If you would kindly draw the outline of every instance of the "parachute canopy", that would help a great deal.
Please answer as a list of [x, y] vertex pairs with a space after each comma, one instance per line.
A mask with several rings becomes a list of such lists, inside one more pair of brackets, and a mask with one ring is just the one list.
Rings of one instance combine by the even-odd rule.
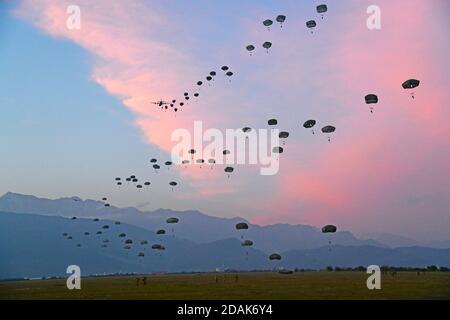
[[268, 50], [272, 47], [272, 43], [267, 41], [263, 43], [262, 47], [266, 49], [268, 53]]
[[236, 230], [247, 230], [248, 228], [248, 224], [244, 222], [239, 222], [241, 223], [237, 223], [235, 226]]
[[241, 242], [241, 245], [244, 246], [251, 246], [253, 245], [253, 241], [249, 240], [245, 240]]
[[280, 23], [284, 23], [286, 19], [286, 16], [284, 15], [279, 15], [276, 17], [276, 21]]
[[323, 5], [318, 5], [316, 8], [317, 13], [321, 14], [327, 12], [327, 5], [325, 4], [321, 4]]
[[227, 173], [232, 173], [234, 170], [234, 168], [232, 167], [227, 167], [223, 170]]
[[158, 235], [162, 235], [166, 233], [167, 232], [163, 229], [158, 229], [160, 230], [157, 230], [156, 234]]
[[306, 22], [306, 24], [307, 28], [313, 29], [312, 28], [316, 27], [316, 25], [317, 25], [315, 20], [310, 20]]
[[322, 233], [335, 233], [337, 231], [337, 227], [333, 225], [327, 225], [322, 228]]
[[175, 217], [170, 217], [172, 218], [168, 218], [166, 221], [166, 223], [171, 224], [178, 223], [179, 221], [179, 219]]
[[331, 133], [335, 132], [336, 128], [334, 126], [328, 125], [330, 126], [326, 126], [322, 128], [322, 132], [325, 133]]
[[406, 89], [412, 89], [418, 87], [420, 83], [420, 81], [415, 79], [408, 79], [410, 80], [406, 80], [402, 85], [403, 88]]
[[273, 23], [273, 21], [269, 19], [267, 19], [263, 21], [263, 25], [267, 27], [270, 27]]
[[274, 147], [273, 147], [272, 151], [273, 153], [280, 154], [284, 152], [284, 149], [282, 147], [278, 146]]
[[278, 123], [277, 119], [271, 119], [269, 120], [268, 121], [268, 125], [273, 126], [278, 124]]
[[285, 139], [289, 137], [289, 132], [288, 132], [283, 131], [279, 133], [279, 138], [281, 139]]
[[276, 253], [274, 253], [269, 256], [269, 260], [281, 260], [281, 255]]
[[377, 95], [373, 94], [369, 94], [365, 96], [365, 100], [366, 104], [373, 104], [378, 103], [378, 99]]

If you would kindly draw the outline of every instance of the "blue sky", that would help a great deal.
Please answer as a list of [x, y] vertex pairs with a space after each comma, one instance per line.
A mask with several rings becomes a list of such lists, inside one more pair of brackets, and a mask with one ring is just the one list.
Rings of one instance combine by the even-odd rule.
[[[23, 0], [0, 4], [0, 103], [1, 193], [11, 191], [53, 198], [72, 195], [97, 199], [107, 195], [116, 206], [134, 206], [147, 203], [144, 209], [196, 209], [219, 216], [242, 216], [258, 223], [297, 223], [314, 224], [333, 223], [355, 232], [390, 232], [428, 240], [446, 239], [450, 224], [448, 205], [450, 146], [446, 137], [450, 130], [448, 110], [442, 106], [449, 96], [447, 91], [450, 45], [444, 30], [449, 21], [441, 13], [449, 7], [445, 1], [435, 0], [426, 3], [416, 0], [406, 8], [401, 1], [381, 1], [383, 29], [369, 32], [365, 26], [367, 1], [346, 1], [330, 3], [330, 9], [323, 21], [315, 13], [316, 1], [213, 1], [173, 1], [169, 7], [166, 1], [134, 1], [119, 3], [77, 1], [82, 10], [82, 30], [70, 33], [65, 27], [65, 1]], [[257, 168], [243, 167], [230, 180], [217, 169], [210, 172], [179, 168], [154, 173], [148, 164], [150, 157], [168, 161], [171, 145], [170, 132], [179, 127], [190, 128], [193, 120], [203, 120], [205, 125], [222, 129], [249, 126], [261, 129], [272, 116], [280, 119], [280, 129], [291, 132], [279, 175], [272, 177], [259, 177]], [[171, 98], [193, 88], [196, 81], [223, 64], [229, 64], [236, 75], [231, 83], [220, 79], [211, 87], [202, 88], [201, 99], [178, 114], [162, 113], [149, 105], [149, 101]], [[335, 124], [338, 129], [331, 145], [320, 135], [314, 138], [301, 128], [301, 123], [313, 117], [323, 124]], [[151, 192], [114, 188], [112, 178], [131, 174], [151, 180], [153, 185]], [[415, 102], [401, 88], [401, 82], [411, 77], [422, 79]], [[282, 31], [276, 23], [269, 33], [260, 21], [284, 13], [288, 18]], [[362, 97], [372, 91], [380, 95], [380, 103], [372, 117]], [[319, 26], [313, 35], [305, 28], [305, 21], [315, 17]], [[267, 55], [259, 46], [268, 39], [275, 44]], [[171, 192], [167, 185], [169, 179], [181, 182], [177, 192]], [[249, 42], [258, 47], [252, 58], [244, 49]], [[434, 123], [429, 130], [423, 130], [423, 123]]]

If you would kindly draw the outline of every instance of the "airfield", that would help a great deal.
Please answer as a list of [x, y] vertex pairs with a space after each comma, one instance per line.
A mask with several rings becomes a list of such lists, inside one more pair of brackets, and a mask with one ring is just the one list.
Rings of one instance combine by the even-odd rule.
[[368, 290], [366, 284], [368, 275], [363, 272], [321, 272], [298, 272], [288, 275], [267, 272], [261, 273], [215, 273], [159, 275], [146, 275], [146, 284], [142, 284], [142, 276], [138, 276], [141, 280], [137, 283], [137, 276], [97, 277], [81, 278], [81, 290], [68, 290], [66, 286], [66, 279], [11, 281], [0, 282], [0, 299], [76, 299], [115, 300], [119, 299], [146, 300], [282, 300], [389, 300], [433, 299], [450, 300], [450, 272], [424, 272], [419, 275], [415, 272], [399, 272], [394, 276], [390, 274], [381, 276], [381, 290]]

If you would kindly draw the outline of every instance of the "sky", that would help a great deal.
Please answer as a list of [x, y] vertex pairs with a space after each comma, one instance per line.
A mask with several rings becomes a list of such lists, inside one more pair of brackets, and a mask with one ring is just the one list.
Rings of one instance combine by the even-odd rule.
[[[239, 216], [259, 224], [283, 223], [321, 225], [330, 223], [358, 234], [380, 232], [397, 234], [423, 241], [448, 240], [450, 227], [450, 120], [448, 83], [450, 79], [449, 2], [445, 0], [389, 0], [365, 1], [359, 0], [331, 1], [323, 20], [314, 10], [319, 1], [170, 1], [139, 1], [23, 0], [0, 2], [0, 194], [10, 191], [52, 198], [68, 196], [97, 199], [107, 195], [115, 206], [133, 206], [146, 210], [165, 208], [180, 210], [191, 209], [222, 217]], [[170, 138], [173, 131], [180, 128], [192, 129], [194, 120], [202, 120], [204, 128], [266, 128], [269, 118], [277, 118], [280, 130], [290, 131], [277, 175], [261, 176], [257, 165], [238, 166], [230, 179], [219, 166], [212, 169], [199, 166], [164, 168], [155, 174], [148, 159], [169, 160], [174, 143]], [[203, 84], [198, 101], [192, 101], [177, 113], [160, 111], [151, 101], [181, 97], [184, 91], [195, 92], [196, 82], [223, 65], [228, 65], [234, 73], [231, 81], [219, 74], [211, 87]], [[125, 177], [133, 173], [152, 182], [150, 190], [137, 191], [131, 188], [116, 188], [113, 179], [117, 176]], [[322, 133], [313, 134], [301, 126], [307, 119], [316, 119], [319, 125], [333, 124], [337, 129], [330, 143]], [[369, 30], [366, 25], [368, 5], [380, 6], [381, 30]], [[81, 8], [81, 29], [67, 29], [67, 7], [74, 4]], [[410, 77], [422, 80], [413, 98], [400, 85]], [[274, 19], [279, 13], [288, 16], [282, 28], [276, 23], [268, 30], [261, 24], [264, 19]], [[374, 114], [370, 113], [363, 97], [374, 92], [379, 98]], [[311, 18], [319, 24], [312, 34], [304, 25]], [[268, 54], [260, 46], [265, 40], [274, 43]], [[251, 57], [244, 48], [252, 43], [257, 48]], [[172, 192], [167, 183], [172, 180], [180, 182]]]

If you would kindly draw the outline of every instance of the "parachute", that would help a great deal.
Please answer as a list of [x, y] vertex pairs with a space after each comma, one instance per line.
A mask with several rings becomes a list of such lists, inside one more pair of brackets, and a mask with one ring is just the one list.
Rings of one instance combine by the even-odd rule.
[[97, 218], [93, 219], [94, 222], [98, 222], [99, 220], [100, 219]]
[[146, 255], [142, 252], [139, 252], [138, 255], [138, 257], [143, 257]]
[[114, 223], [115, 225], [119, 225], [122, 223], [119, 221], [115, 221]]
[[289, 137], [289, 132], [285, 132], [283, 131], [279, 133], [279, 138], [281, 139], [285, 139]]
[[278, 123], [277, 119], [272, 119], [268, 120], [268, 125], [270, 126], [274, 126], [278, 124]]
[[262, 47], [267, 50], [265, 51], [268, 53], [269, 53], [269, 49], [272, 47], [272, 43], [267, 41], [263, 43]]
[[214, 77], [214, 75], [215, 77], [217, 73], [215, 71], [211, 71], [210, 74], [210, 76]]
[[225, 72], [229, 70], [229, 67], [227, 66], [222, 66], [221, 70]]
[[252, 128], [248, 127], [244, 127], [243, 129], [242, 127], [242, 131], [245, 133], [251, 132]]
[[230, 153], [230, 151], [228, 150], [223, 150], [223, 155], [229, 155]]
[[227, 167], [223, 170], [227, 173], [228, 173], [228, 178], [230, 178], [230, 174], [234, 172], [234, 168], [232, 167]]
[[156, 234], [159, 235], [163, 235], [167, 232], [163, 229], [158, 229], [160, 230], [157, 230]]
[[237, 223], [235, 226], [236, 230], [247, 230], [249, 228], [247, 223], [243, 222], [239, 222], [241, 223]]
[[202, 81], [198, 81], [197, 84], [199, 86], [200, 86], [204, 83]]
[[84, 235], [89, 235], [90, 233], [89, 232], [85, 232]]
[[120, 181], [122, 179], [120, 177], [116, 177], [115, 180], [116, 181]]
[[165, 164], [167, 166], [171, 166], [172, 164], [172, 162], [170, 161], [166, 161]]
[[[327, 225], [323, 227], [322, 228], [321, 230], [323, 234], [329, 233], [335, 233], [337, 231], [337, 227], [333, 225]], [[329, 246], [331, 246], [332, 242], [330, 237], [328, 241]], [[329, 249], [331, 252], [331, 247]]]
[[122, 182], [117, 182], [117, 185], [120, 186], [122, 185]]
[[[420, 82], [419, 80], [413, 79], [408, 79], [410, 80], [406, 80], [402, 85], [403, 89], [410, 90], [415, 88], [419, 86]], [[413, 92], [412, 91], [411, 95], [414, 100], [415, 98], [415, 93]]]
[[194, 93], [194, 97], [199, 97], [199, 93]]
[[263, 25], [267, 27], [270, 32], [270, 27], [273, 23], [273, 21], [269, 19], [267, 19], [263, 21]]
[[103, 205], [106, 207], [110, 207], [110, 204], [107, 203]]
[[252, 52], [255, 50], [255, 46], [253, 45], [248, 45], [247, 44], [246, 49], [250, 54], [250, 56], [252, 56]]
[[130, 239], [127, 239], [127, 241], [126, 239], [124, 243], [127, 244], [131, 244], [134, 242]]
[[146, 240], [141, 240], [140, 243], [142, 245], [147, 245], [148, 243], [148, 241]]
[[102, 201], [107, 201], [107, 199], [108, 198], [104, 197], [103, 196]]
[[183, 159], [182, 164], [186, 166], [184, 167], [187, 168], [187, 165], [191, 162], [188, 160], [184, 160]]
[[[157, 161], [158, 160], [154, 158], [149, 161], [152, 163], [156, 163]], [[132, 179], [136, 177], [134, 176], [129, 177], [132, 178]]]
[[123, 248], [127, 250], [130, 250], [131, 248], [132, 247], [128, 245], [123, 247]]
[[96, 233], [97, 235], [102, 234], [102, 231], [97, 231]]
[[179, 222], [179, 219], [174, 217], [170, 217], [172, 218], [168, 218], [166, 221], [166, 223], [170, 224], [174, 224]]
[[285, 23], [286, 17], [285, 15], [278, 15], [276, 19], [276, 21], [280, 23], [280, 27], [282, 28], [283, 26], [284, 21]]
[[[334, 126], [329, 126], [331, 125], [327, 126], [326, 126], [322, 128], [322, 132], [325, 133], [329, 133], [327, 134], [334, 133], [336, 129]], [[329, 135], [328, 139], [329, 143], [331, 141], [331, 137]]]
[[[378, 103], [378, 99], [377, 95], [373, 94], [369, 94], [365, 96], [365, 100], [366, 104], [371, 105], [369, 104], [374, 104]], [[373, 106], [370, 106], [370, 112], [373, 113]]]
[[313, 33], [313, 28], [315, 28], [317, 24], [316, 24], [315, 20], [310, 20], [306, 22], [306, 24], [307, 28], [311, 29], [311, 33]]
[[72, 217], [71, 220], [76, 220], [78, 218], [76, 217]]
[[[233, 75], [233, 72], [229, 71], [227, 73], [226, 71], [226, 76], [230, 77], [230, 79]], [[230, 81], [231, 83], [231, 78]]]
[[279, 134], [279, 139], [282, 139], [282, 144], [285, 145], [285, 138], [286, 140], [289, 136], [290, 135], [289, 132], [283, 131], [282, 130]]
[[143, 188], [142, 187], [142, 185], [139, 184], [135, 186], [138, 188], [139, 189]]
[[269, 256], [269, 260], [281, 260], [282, 258], [280, 254], [274, 253]]
[[149, 182], [144, 182], [144, 185], [147, 186], [151, 185], [151, 183]]
[[281, 154], [285, 151], [284, 150], [282, 147], [278, 146], [277, 147], [273, 147], [272, 152], [277, 154]]
[[156, 170], [160, 169], [160, 166], [156, 164], [152, 166], [154, 167], [153, 168]]
[[120, 239], [121, 238], [126, 237], [126, 234], [124, 233], [120, 233], [122, 234], [119, 234]]
[[321, 230], [322, 230], [322, 233], [335, 233], [337, 231], [337, 227], [333, 225], [328, 225], [324, 226]]
[[174, 181], [170, 181], [172, 182], [169, 182], [169, 184], [172, 188], [172, 190], [173, 192], [173, 188], [176, 186], [177, 186], [178, 183]]
[[253, 245], [253, 241], [249, 240], [245, 240], [241, 241], [241, 246], [247, 247], [245, 246], [251, 246]]
[[324, 15], [324, 13], [326, 13], [328, 9], [326, 4], [321, 4], [323, 5], [318, 5], [316, 8], [317, 14], [318, 12], [321, 16], [321, 19], [323, 19]]
[[103, 224], [102, 229], [109, 229], [109, 226], [108, 225], [104, 225]]

